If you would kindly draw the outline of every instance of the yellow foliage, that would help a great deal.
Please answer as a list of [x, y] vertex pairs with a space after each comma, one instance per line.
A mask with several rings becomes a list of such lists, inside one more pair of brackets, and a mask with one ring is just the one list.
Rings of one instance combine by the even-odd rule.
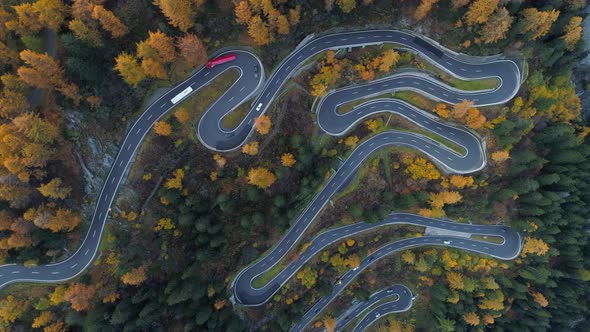
[[248, 176], [248, 183], [256, 186], [262, 189], [265, 189], [271, 186], [276, 180], [276, 176], [265, 168], [261, 167], [250, 169]]
[[326, 317], [323, 322], [324, 328], [325, 328], [327, 332], [334, 332], [335, 330], [336, 325], [336, 321], [334, 318], [330, 317]]
[[417, 180], [425, 179], [428, 180], [434, 180], [439, 179], [441, 175], [440, 173], [433, 164], [429, 162], [425, 159], [420, 157], [416, 157], [410, 165], [406, 168], [405, 172], [411, 175], [412, 179]]
[[480, 323], [480, 319], [478, 315], [474, 312], [469, 312], [463, 316], [464, 321], [470, 325], [474, 326], [478, 326]]
[[538, 256], [541, 256], [547, 253], [549, 249], [549, 247], [542, 239], [538, 239], [530, 237], [526, 237], [523, 247], [521, 255], [522, 257], [526, 257], [527, 254], [534, 254]]
[[182, 190], [182, 181], [184, 177], [184, 171], [181, 169], [177, 169], [174, 174], [174, 177], [167, 180], [165, 184], [165, 187], [169, 189], [175, 189]]
[[242, 152], [249, 155], [253, 156], [258, 154], [259, 144], [257, 141], [253, 141], [251, 142], [246, 144], [242, 146]]
[[433, 111], [440, 117], [445, 119], [449, 117], [449, 109], [448, 109], [446, 104], [440, 103], [438, 103]]
[[360, 139], [356, 136], [348, 136], [345, 140], [344, 142], [346, 146], [348, 146], [352, 148], [354, 148], [357, 144], [359, 140]]
[[36, 328], [40, 328], [46, 325], [51, 322], [54, 318], [54, 316], [53, 312], [49, 311], [45, 311], [35, 318], [31, 326], [31, 327]]
[[410, 251], [404, 251], [401, 256], [402, 259], [406, 264], [413, 265], [415, 261], [415, 257], [416, 257], [414, 253]]
[[172, 222], [171, 218], [160, 218], [157, 225], [153, 227], [155, 231], [166, 230], [171, 230], [175, 228], [174, 224]]
[[189, 118], [189, 110], [184, 107], [180, 107], [174, 114], [178, 121], [182, 124], [184, 124]]
[[281, 157], [281, 164], [286, 167], [292, 167], [296, 162], [296, 160], [293, 154], [289, 153], [284, 153]]
[[463, 189], [463, 188], [472, 186], [474, 182], [474, 180], [472, 176], [471, 176], [452, 175], [450, 178], [450, 184], [456, 188], [459, 189]]

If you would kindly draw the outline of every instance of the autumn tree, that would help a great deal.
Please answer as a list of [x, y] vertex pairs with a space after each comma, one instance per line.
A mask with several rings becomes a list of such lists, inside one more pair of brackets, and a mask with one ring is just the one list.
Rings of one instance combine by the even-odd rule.
[[53, 211], [50, 205], [41, 204], [38, 207], [29, 209], [24, 213], [23, 218], [34, 223], [37, 227], [50, 230], [55, 233], [64, 231], [68, 232], [72, 230], [80, 224], [81, 220], [79, 213], [73, 211], [65, 208], [59, 208]]
[[392, 67], [396, 65], [400, 59], [400, 54], [396, 51], [391, 49], [389, 50], [384, 51], [380, 58], [380, 62], [379, 69], [382, 72], [386, 72], [390, 71]]
[[257, 141], [253, 141], [249, 143], [243, 145], [241, 151], [246, 154], [253, 156], [258, 154], [259, 147], [259, 143]]
[[463, 316], [464, 321], [470, 325], [473, 326], [478, 326], [480, 323], [480, 319], [478, 315], [474, 312], [469, 312]]
[[245, 25], [249, 23], [250, 19], [252, 16], [252, 12], [249, 5], [247, 0], [242, 0], [236, 5], [235, 10], [236, 19], [236, 23]]
[[147, 76], [165, 80], [169, 77], [162, 63], [156, 60], [149, 58], [144, 58], [141, 62], [141, 67], [143, 71]]
[[99, 47], [103, 45], [103, 42], [99, 31], [88, 25], [81, 20], [77, 18], [75, 18], [68, 23], [68, 27], [78, 39], [87, 43], [95, 47]]
[[177, 44], [180, 54], [187, 62], [191, 66], [195, 66], [203, 64], [207, 62], [207, 53], [206, 48], [202, 41], [194, 34], [188, 33], [178, 39]]
[[468, 11], [465, 15], [465, 20], [468, 25], [472, 26], [476, 24], [480, 24], [485, 23], [498, 6], [500, 0], [475, 0], [469, 7]]
[[358, 144], [359, 140], [359, 138], [358, 137], [353, 135], [354, 136], [349, 136], [344, 140], [344, 144], [349, 147], [354, 148]]
[[408, 165], [405, 171], [406, 173], [411, 175], [412, 179], [417, 180], [425, 179], [428, 180], [434, 180], [439, 179], [441, 175], [434, 165], [422, 157], [418, 157], [413, 160], [409, 158], [403, 162]]
[[530, 33], [530, 39], [535, 40], [547, 34], [549, 31], [552, 25], [557, 19], [559, 16], [560, 12], [557, 10], [540, 11], [536, 8], [527, 8], [521, 11], [524, 21], [522, 27], [522, 31], [525, 33]]
[[25, 300], [18, 299], [11, 295], [9, 295], [0, 302], [0, 318], [8, 323], [13, 323], [26, 312], [29, 308], [29, 302]]
[[32, 324], [31, 327], [34, 328], [39, 328], [43, 327], [47, 325], [52, 321], [54, 320], [55, 316], [52, 311], [44, 311], [38, 316], [34, 319]]
[[70, 303], [72, 308], [73, 309], [79, 312], [88, 310], [91, 305], [90, 301], [93, 299], [96, 292], [95, 286], [91, 285], [87, 285], [80, 283], [75, 282], [70, 285], [64, 294], [64, 299]]
[[326, 317], [323, 321], [324, 328], [325, 328], [327, 332], [334, 332], [336, 327], [336, 320], [332, 317]]
[[458, 189], [462, 189], [473, 185], [474, 181], [473, 177], [471, 176], [452, 175], [450, 178], [450, 184]]
[[81, 99], [78, 93], [78, 89], [76, 85], [67, 81], [65, 75], [65, 70], [51, 57], [47, 53], [43, 54], [37, 53], [29, 50], [25, 50], [20, 53], [20, 57], [28, 66], [20, 66], [17, 71], [18, 75], [23, 81], [32, 86], [41, 88], [56, 89], [76, 103], [77, 105]]
[[536, 303], [540, 305], [542, 307], [546, 307], [550, 304], [549, 303], [547, 299], [541, 292], [532, 292], [530, 293]]
[[464, 100], [456, 104], [454, 104], [452, 116], [457, 119], [461, 119], [462, 118], [467, 114], [468, 110], [472, 108], [473, 106], [473, 101], [471, 101], [464, 99]]
[[542, 239], [530, 237], [526, 237], [525, 242], [522, 249], [521, 256], [525, 257], [529, 254], [534, 254], [538, 256], [541, 256], [545, 254], [549, 251], [549, 246]]
[[421, 0], [421, 2], [417, 8], [414, 14], [414, 18], [418, 21], [419, 21], [425, 18], [427, 14], [431, 11], [433, 5], [437, 3], [440, 0]]
[[281, 157], [281, 164], [286, 167], [292, 167], [296, 162], [296, 160], [293, 154], [289, 153], [284, 153]]
[[49, 182], [40, 186], [38, 190], [43, 196], [55, 199], [66, 199], [71, 191], [71, 188], [67, 187], [68, 186], [63, 185], [61, 178], [54, 178]]
[[336, 0], [336, 2], [340, 9], [345, 13], [349, 13], [354, 9], [356, 8], [357, 0]]
[[159, 30], [155, 32], [149, 31], [149, 35], [147, 39], [138, 43], [137, 46], [137, 56], [144, 59], [151, 59], [164, 64], [172, 62], [175, 58], [175, 48], [173, 38], [166, 35]]
[[434, 112], [440, 117], [445, 119], [448, 118], [449, 114], [449, 109], [448, 109], [446, 104], [442, 103], [438, 103], [433, 111]]
[[271, 186], [276, 180], [276, 176], [267, 169], [263, 167], [258, 167], [256, 168], [250, 169], [247, 179], [248, 179], [248, 183], [256, 186], [262, 189], [265, 189]]
[[27, 35], [34, 34], [40, 31], [43, 27], [47, 27], [56, 31], [58, 31], [63, 23], [66, 15], [67, 15], [67, 8], [62, 0], [39, 0], [33, 3], [23, 3], [19, 5], [13, 6], [16, 16], [14, 20], [11, 20], [5, 23], [8, 28], [15, 31], [21, 35]]
[[93, 7], [92, 17], [98, 20], [101, 24], [102, 28], [110, 32], [113, 37], [118, 38], [123, 36], [128, 33], [128, 28], [110, 11], [106, 9], [101, 5], [97, 5]]
[[147, 267], [145, 266], [140, 266], [140, 267], [132, 269], [121, 277], [121, 281], [126, 284], [129, 285], [135, 286], [139, 285], [144, 282], [147, 278], [146, 271], [147, 273]]
[[182, 190], [183, 186], [182, 185], [182, 181], [185, 175], [183, 170], [179, 168], [174, 171], [174, 175], [173, 177], [168, 179], [165, 184], [165, 187], [169, 189], [175, 189]]
[[487, 120], [485, 116], [481, 115], [479, 109], [475, 108], [470, 108], [467, 112], [467, 114], [465, 118], [466, 121], [468, 126], [473, 129], [479, 129], [483, 127]]
[[193, 26], [195, 21], [194, 18], [198, 10], [205, 2], [205, 0], [154, 0], [154, 4], [158, 6], [171, 25], [178, 28], [182, 31], [185, 32]]
[[187, 108], [183, 107], [179, 107], [175, 112], [174, 115], [178, 121], [178, 122], [182, 124], [186, 123], [190, 117], [189, 111]]
[[302, 285], [306, 287], [307, 289], [311, 289], [316, 283], [318, 274], [316, 270], [306, 266], [306, 267], [299, 271], [296, 275], [297, 279], [301, 280]]
[[267, 23], [263, 22], [261, 16], [253, 16], [248, 23], [248, 33], [253, 39], [257, 45], [263, 46], [271, 43], [274, 39]]
[[122, 78], [129, 84], [133, 86], [137, 86], [145, 77], [146, 75], [139, 63], [136, 57], [127, 53], [121, 53], [115, 59], [116, 63], [115, 68], [119, 73]]
[[512, 24], [513, 18], [505, 7], [500, 8], [486, 21], [481, 30], [481, 40], [487, 44], [496, 42], [500, 40], [504, 39]]
[[161, 136], [167, 136], [171, 135], [172, 131], [172, 126], [168, 123], [164, 121], [159, 121], [154, 124], [154, 130], [156, 133], [157, 134]]
[[491, 159], [497, 163], [500, 163], [509, 159], [510, 157], [509, 152], [504, 150], [499, 150], [501, 151], [496, 151], [491, 154]]
[[458, 290], [462, 290], [464, 287], [464, 283], [463, 276], [458, 272], [447, 272], [446, 274], [447, 280], [451, 289]]
[[565, 33], [562, 37], [566, 44], [566, 46], [569, 50], [573, 50], [580, 39], [581, 38], [583, 29], [581, 25], [583, 19], [579, 16], [573, 16], [565, 28]]
[[257, 117], [254, 122], [255, 128], [257, 132], [263, 135], [265, 135], [269, 133], [271, 126], [271, 121], [269, 117], [265, 115], [260, 115], [262, 116]]

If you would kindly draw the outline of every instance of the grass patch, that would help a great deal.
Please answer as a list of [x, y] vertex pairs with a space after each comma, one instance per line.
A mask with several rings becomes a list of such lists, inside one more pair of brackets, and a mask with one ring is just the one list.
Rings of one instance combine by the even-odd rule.
[[394, 97], [407, 102], [423, 110], [433, 110], [436, 106], [436, 102], [427, 98], [427, 97], [421, 95], [415, 92], [411, 91], [397, 91], [394, 96]]
[[282, 261], [275, 265], [269, 270], [255, 278], [252, 282], [252, 284], [255, 288], [259, 288], [263, 287], [281, 272], [285, 267], [285, 263], [286, 262]]
[[470, 239], [481, 241], [488, 242], [496, 244], [502, 244], [504, 240], [500, 237], [496, 236], [492, 236], [476, 235], [472, 235], [471, 234]]
[[249, 103], [244, 103], [225, 116], [224, 116], [222, 120], [223, 126], [227, 129], [235, 129], [247, 115], [251, 108]]
[[498, 87], [499, 83], [498, 79], [494, 78], [488, 78], [477, 80], [461, 80], [451, 76], [442, 79], [452, 86], [459, 89], [466, 91], [478, 91], [483, 90], [494, 89]]
[[454, 151], [460, 154], [462, 154], [466, 152], [463, 148], [451, 141], [446, 139], [445, 138], [434, 133], [426, 130], [420, 129], [418, 126], [417, 128], [410, 130], [393, 128], [395, 129], [403, 131], [407, 131], [413, 133], [420, 134], [440, 143], [444, 145]]
[[348, 113], [349, 112], [353, 110], [353, 108], [368, 101], [383, 98], [391, 98], [395, 95], [394, 94], [390, 92], [386, 93], [385, 93], [371, 97], [357, 99], [341, 105], [337, 107], [337, 113], [342, 114]]

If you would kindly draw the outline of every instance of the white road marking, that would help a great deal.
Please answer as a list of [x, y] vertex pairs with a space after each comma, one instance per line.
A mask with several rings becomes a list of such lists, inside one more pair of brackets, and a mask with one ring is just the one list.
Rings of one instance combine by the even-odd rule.
[[150, 114], [147, 119], [150, 120], [153, 116], [153, 114]]
[[19, 271], [14, 271], [10, 273], [14, 274], [18, 274], [21, 272]]
[[59, 274], [59, 271], [53, 271], [55, 272], [52, 272], [50, 273], [54, 275]]
[[30, 272], [33, 274], [38, 274], [41, 272], [35, 271]]
[[86, 256], [88, 254], [89, 250], [88, 248], [87, 250], [86, 250], [84, 255]]
[[96, 230], [94, 230], [92, 237], [95, 237], [96, 233]]
[[131, 149], [132, 145], [130, 144], [128, 144], [127, 151], [129, 151]]
[[77, 264], [73, 264], [71, 267], [70, 265], [70, 269], [76, 268], [75, 267], [79, 264], [75, 263]]
[[242, 88], [238, 91], [242, 92], [245, 88], [245, 86], [241, 87]]

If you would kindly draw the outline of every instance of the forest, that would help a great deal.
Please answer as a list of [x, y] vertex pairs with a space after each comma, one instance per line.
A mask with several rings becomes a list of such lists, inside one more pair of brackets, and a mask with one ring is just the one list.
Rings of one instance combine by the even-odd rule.
[[[419, 296], [411, 311], [381, 318], [372, 328], [381, 331], [542, 331], [589, 330], [587, 320], [590, 272], [587, 218], [590, 214], [590, 152], [588, 116], [578, 96], [587, 83], [576, 89], [574, 71], [587, 52], [582, 37], [586, 0], [501, 1], [497, 0], [145, 0], [0, 0], [0, 263], [32, 266], [59, 262], [75, 252], [87, 232], [97, 195], [128, 128], [162, 89], [183, 81], [214, 52], [227, 46], [246, 46], [261, 57], [267, 76], [308, 34], [375, 28], [415, 30], [458, 52], [474, 55], [503, 54], [526, 61], [526, 79], [517, 97], [505, 105], [475, 108], [469, 100], [451, 106], [410, 91], [397, 91], [394, 96], [438, 116], [443, 120], [470, 128], [486, 139], [489, 165], [481, 171], [463, 176], [444, 173], [426, 156], [409, 149], [390, 147], [368, 158], [353, 181], [337, 195], [285, 260], [293, 260], [321, 229], [363, 221], [376, 222], [394, 210], [473, 223], [509, 225], [526, 235], [522, 255], [514, 261], [502, 261], [453, 249], [418, 248], [394, 255], [367, 269], [309, 329], [333, 331], [334, 319], [354, 301], [392, 284], [404, 284]], [[310, 261], [267, 305], [249, 308], [232, 305], [230, 285], [236, 274], [277, 242], [339, 164], [360, 142], [387, 129], [417, 131], [416, 126], [400, 117], [382, 113], [360, 123], [342, 138], [321, 135], [311, 107], [327, 90], [373, 80], [413, 67], [459, 89], [493, 89], [497, 81], [460, 82], [417, 55], [392, 45], [323, 53], [289, 82], [266, 114], [255, 121], [256, 132], [240, 150], [226, 154], [209, 151], [196, 139], [194, 127], [206, 109], [234, 82], [238, 74], [228, 71], [161, 119], [145, 140], [114, 203], [101, 243], [99, 256], [88, 270], [73, 280], [55, 284], [13, 284], [0, 291], [0, 330], [77, 331], [171, 331], [288, 331], [318, 297], [329, 293], [341, 273], [357, 265], [366, 254], [395, 239], [424, 234], [420, 227], [393, 227], [360, 235], [334, 245]], [[223, 120], [230, 129], [238, 124], [250, 107], [244, 104]], [[341, 113], [355, 105], [343, 105]]]

